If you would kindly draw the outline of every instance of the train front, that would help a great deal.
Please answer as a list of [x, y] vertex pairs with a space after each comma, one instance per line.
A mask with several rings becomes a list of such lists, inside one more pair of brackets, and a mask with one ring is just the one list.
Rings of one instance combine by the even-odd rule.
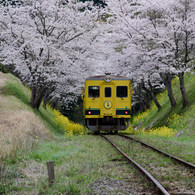
[[107, 74], [109, 75], [103, 75], [90, 77], [86, 79], [85, 83], [85, 87], [83, 91], [83, 111], [85, 118], [86, 126], [91, 130], [96, 132], [103, 131], [113, 131], [117, 132], [121, 130], [124, 130], [128, 129], [131, 110], [131, 86], [130, 79], [126, 77], [119, 76], [113, 75]]

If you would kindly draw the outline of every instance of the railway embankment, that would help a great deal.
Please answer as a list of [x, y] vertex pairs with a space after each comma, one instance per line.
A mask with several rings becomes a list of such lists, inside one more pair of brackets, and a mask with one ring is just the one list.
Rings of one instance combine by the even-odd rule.
[[[130, 164], [129, 165], [124, 157], [110, 146], [102, 137], [84, 133], [74, 136], [74, 132], [68, 133], [59, 128], [54, 117], [49, 109], [45, 110], [41, 107], [39, 111], [34, 111], [29, 107], [28, 103], [30, 96], [29, 89], [24, 86], [16, 78], [9, 74], [4, 74], [0, 72], [0, 164], [0, 194], [137, 194], [156, 194]], [[195, 84], [193, 80], [193, 74], [186, 77], [186, 86], [189, 102], [188, 108], [182, 109], [180, 91], [174, 87], [174, 94], [177, 100], [177, 106], [171, 109], [165, 92], [157, 95], [162, 105], [162, 109], [158, 111], [154, 109], [138, 114], [131, 122], [132, 127], [141, 124], [137, 129], [131, 128], [127, 131], [132, 136], [182, 159], [191, 163], [195, 164], [195, 139], [194, 108], [195, 90], [192, 86]], [[161, 168], [164, 174], [162, 179], [167, 189], [173, 188], [173, 183], [165, 181], [178, 176], [183, 179], [183, 183], [188, 183], [187, 186], [194, 186], [190, 182], [190, 178], [195, 177], [194, 172], [184, 172], [178, 166], [176, 171], [172, 168], [166, 167], [166, 162], [162, 156]], [[47, 161], [54, 161], [55, 179], [53, 186], [49, 185], [46, 165]], [[147, 167], [148, 159], [152, 156], [156, 157], [158, 155], [144, 152], [139, 155], [139, 151], [135, 151], [136, 158], [143, 157], [140, 161], [143, 165]], [[158, 175], [156, 162], [149, 166], [157, 177]], [[133, 145], [127, 144], [130, 156], [133, 149]], [[59, 115], [58, 118], [61, 122], [65, 119]], [[74, 124], [70, 123], [68, 129], [73, 128]], [[81, 125], [76, 127], [76, 129], [82, 129]], [[178, 84], [176, 80], [173, 86]], [[151, 124], [151, 128], [146, 128]], [[187, 191], [193, 191], [193, 188]]]

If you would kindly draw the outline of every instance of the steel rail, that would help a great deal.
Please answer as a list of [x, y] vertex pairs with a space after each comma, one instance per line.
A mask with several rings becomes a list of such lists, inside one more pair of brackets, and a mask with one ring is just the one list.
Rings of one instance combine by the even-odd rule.
[[175, 160], [176, 161], [181, 164], [182, 164], [191, 169], [195, 169], [195, 165], [185, 161], [179, 158], [165, 152], [157, 148], [143, 142], [129, 136], [121, 135], [123, 134], [118, 134], [119, 136], [124, 137], [128, 139], [130, 139], [140, 143], [145, 146], [154, 150], [162, 154], [163, 154], [168, 157]]
[[157, 189], [158, 189], [160, 194], [169, 195], [170, 195], [157, 180], [148, 172], [141, 166], [126, 154], [115, 144], [108, 138], [105, 136], [101, 134], [99, 135], [101, 136], [111, 143], [128, 161], [132, 163], [134, 167], [138, 170], [147, 181], [148, 182], [153, 184], [156, 188]]

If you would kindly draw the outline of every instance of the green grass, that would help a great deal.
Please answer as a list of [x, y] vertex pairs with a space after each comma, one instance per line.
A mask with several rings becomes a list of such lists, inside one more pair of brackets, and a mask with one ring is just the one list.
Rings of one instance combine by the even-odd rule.
[[25, 104], [29, 104], [30, 100], [29, 96], [30, 95], [26, 94], [30, 92], [30, 89], [28, 92], [28, 88], [23, 87], [22, 89], [21, 86], [22, 85], [18, 85], [14, 83], [9, 82], [3, 90], [4, 91], [2, 91], [4, 95], [11, 96], [11, 95], [14, 96], [19, 99]]
[[[122, 180], [122, 176], [128, 178], [129, 180], [148, 187], [137, 175], [136, 171], [130, 167], [122, 157], [108, 143], [98, 136], [87, 135], [79, 136], [73, 136], [69, 138], [64, 136], [64, 131], [60, 130], [59, 126], [55, 123], [51, 108], [48, 106], [46, 110], [42, 107], [38, 110], [34, 110], [29, 106], [30, 96], [30, 90], [9, 73], [9, 80], [5, 83], [7, 84], [1, 92], [8, 98], [13, 101], [17, 98], [21, 103], [18, 109], [27, 109], [34, 112], [46, 126], [55, 136], [49, 140], [38, 140], [31, 151], [19, 150], [16, 157], [4, 159], [0, 162], [5, 168], [2, 173], [2, 177], [0, 183], [0, 194], [12, 194], [15, 192], [19, 194], [31, 194], [35, 193], [42, 194], [91, 194], [91, 184], [97, 181], [106, 178], [110, 178]], [[180, 136], [169, 137], [163, 137], [145, 134], [135, 134], [134, 136], [174, 155], [195, 164], [194, 155], [195, 148], [194, 115], [195, 111], [193, 109], [195, 105], [195, 76], [189, 73], [185, 77], [186, 88], [189, 104], [186, 108], [182, 110], [182, 103], [178, 80], [173, 84], [174, 95], [177, 101], [177, 106], [172, 109], [166, 91], [158, 95], [162, 108], [159, 112], [152, 102], [152, 109], [141, 116], [139, 112], [131, 119], [133, 125], [137, 125], [143, 122], [142, 127], [146, 127], [155, 121], [153, 127], [161, 127], [165, 125], [170, 128], [175, 128], [178, 132], [182, 132]], [[46, 163], [48, 161], [54, 161], [55, 167], [55, 181], [53, 185], [49, 186]], [[158, 157], [155, 153], [148, 152], [147, 156], [144, 151], [142, 155], [142, 162], [145, 167], [151, 159]], [[125, 146], [128, 154], [136, 158], [140, 155], [140, 150], [133, 151], [133, 144], [130, 143]], [[174, 169], [169, 173], [161, 178], [172, 182]], [[186, 181], [186, 185], [193, 189], [194, 185], [191, 176]], [[162, 167], [166, 167], [170, 160], [166, 160], [162, 158], [160, 163]], [[170, 122], [175, 113], [181, 117], [176, 117]], [[178, 173], [177, 177], [182, 179], [182, 175]], [[157, 164], [150, 169], [154, 171]], [[137, 115], [139, 120], [133, 121]], [[170, 187], [170, 185], [165, 183], [165, 186]], [[123, 169], [123, 175], [120, 174]], [[117, 189], [116, 192], [121, 193]], [[163, 170], [168, 173], [168, 170]]]
[[[21, 153], [14, 164], [15, 168], [15, 174], [18, 169], [27, 170], [31, 170], [32, 175], [30, 178], [25, 176], [19, 171], [18, 175], [9, 182], [10, 188], [6, 184], [4, 187], [4, 192], [10, 192], [17, 191], [22, 194], [24, 191], [29, 192], [37, 192], [40, 194], [58, 194], [62, 193], [73, 194], [90, 194], [91, 192], [90, 187], [96, 180], [106, 178], [117, 178], [121, 177], [120, 170], [123, 166], [126, 167], [126, 161], [120, 161], [121, 155], [116, 153], [112, 146], [99, 136], [87, 135], [80, 137], [75, 137], [68, 140], [63, 137], [54, 140], [50, 142], [40, 142], [31, 153], [25, 154]], [[53, 185], [49, 186], [46, 163], [48, 161], [54, 161], [55, 181]], [[23, 186], [18, 185], [18, 189], [15, 188], [17, 181], [22, 182]], [[115, 167], [116, 163], [121, 164], [117, 168]], [[129, 173], [124, 173], [127, 178]], [[3, 178], [3, 180], [7, 182], [7, 178]], [[37, 174], [41, 171], [44, 174]], [[115, 159], [113, 162], [113, 156]], [[42, 166], [42, 169], [38, 168]]]
[[[178, 164], [173, 160], [169, 158], [167, 158], [151, 149], [141, 146], [141, 144], [133, 141], [125, 140], [127, 139], [111, 136], [110, 135], [110, 139], [120, 147], [127, 155], [131, 157], [138, 163], [147, 170], [148, 170], [164, 187], [167, 182], [170, 183], [175, 184], [177, 187], [182, 185], [185, 190], [189, 189], [191, 190], [195, 189], [195, 182], [192, 186], [192, 180], [195, 181], [193, 177], [194, 176], [188, 177], [185, 176], [187, 175], [191, 175], [191, 172], [183, 166]], [[172, 186], [168, 184], [167, 189], [171, 191], [173, 190]], [[181, 153], [181, 150], [179, 146], [178, 149]], [[174, 152], [176, 152], [175, 149]]]
[[21, 109], [25, 108], [29, 110], [34, 112], [40, 119], [45, 126], [53, 133], [56, 135], [60, 136], [64, 134], [64, 131], [59, 130], [59, 129], [56, 124], [53, 117], [51, 108], [48, 104], [47, 107], [47, 109], [43, 108], [41, 103], [39, 110], [35, 109], [32, 109], [30, 105], [29, 106], [30, 100], [31, 92], [29, 88], [21, 83], [18, 79], [11, 74], [6, 74], [8, 75], [10, 79], [6, 81], [6, 86], [1, 90], [2, 94], [11, 99], [13, 96], [19, 100], [20, 100], [22, 104], [22, 108]]
[[[79, 136], [73, 136], [69, 138], [65, 137], [64, 131], [60, 130], [54, 119], [51, 108], [48, 106], [46, 110], [42, 107], [38, 110], [34, 110], [29, 106], [30, 94], [30, 90], [16, 79], [13, 75], [8, 74], [9, 80], [6, 81], [6, 85], [1, 92], [3, 95], [11, 101], [17, 101], [17, 107], [13, 108], [10, 103], [10, 110], [15, 109], [26, 109], [35, 113], [50, 131], [56, 135], [49, 140], [35, 140], [35, 145], [28, 151], [23, 148], [18, 150], [16, 155], [12, 158], [5, 158], [0, 160], [0, 164], [6, 168], [1, 170], [0, 190], [0, 194], [11, 194], [15, 193], [22, 194], [32, 194], [36, 193], [41, 194], [90, 194], [91, 192], [90, 186], [97, 180], [100, 180], [104, 178], [121, 178], [120, 171], [121, 167], [126, 169], [126, 161], [120, 161], [121, 157], [108, 143], [98, 136], [87, 135]], [[53, 185], [49, 186], [46, 163], [48, 161], [54, 161], [55, 167], [55, 181]], [[128, 171], [123, 174], [128, 178], [130, 174]], [[120, 166], [115, 167], [116, 163]]]
[[[194, 120], [195, 114], [194, 116], [195, 108], [195, 77], [194, 72], [190, 73], [186, 73], [185, 78], [185, 84], [188, 101], [189, 102], [186, 108], [182, 109], [182, 99], [180, 90], [179, 81], [177, 77], [173, 80], [172, 85], [174, 96], [177, 102], [176, 106], [172, 108], [171, 107], [167, 92], [166, 90], [163, 92], [157, 95], [157, 99], [158, 99], [162, 107], [160, 111], [159, 112], [153, 101], [151, 103], [152, 107], [153, 108], [144, 113], [139, 113], [131, 118], [131, 121], [132, 125], [137, 125], [142, 123], [141, 128], [146, 128], [153, 122], [155, 123], [151, 126], [154, 128], [163, 127], [161, 126], [166, 126], [173, 129], [178, 132], [180, 131], [184, 132], [181, 134], [186, 137], [184, 138], [190, 140], [195, 138], [195, 134], [194, 130], [195, 124]], [[174, 121], [170, 121], [170, 119], [173, 119], [173, 116], [177, 116], [175, 115], [179, 116], [174, 118]], [[140, 117], [143, 116], [145, 117]]]

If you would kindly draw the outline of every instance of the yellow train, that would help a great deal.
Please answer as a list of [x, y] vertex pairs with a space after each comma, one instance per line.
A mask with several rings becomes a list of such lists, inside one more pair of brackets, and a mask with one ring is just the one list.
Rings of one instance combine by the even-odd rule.
[[85, 117], [86, 126], [91, 130], [97, 133], [101, 131], [114, 131], [116, 134], [120, 130], [125, 130], [128, 128], [131, 111], [131, 94], [133, 91], [131, 87], [131, 83], [130, 78], [116, 75], [107, 74], [103, 75], [88, 77], [85, 81], [85, 86], [83, 89], [83, 113]]

